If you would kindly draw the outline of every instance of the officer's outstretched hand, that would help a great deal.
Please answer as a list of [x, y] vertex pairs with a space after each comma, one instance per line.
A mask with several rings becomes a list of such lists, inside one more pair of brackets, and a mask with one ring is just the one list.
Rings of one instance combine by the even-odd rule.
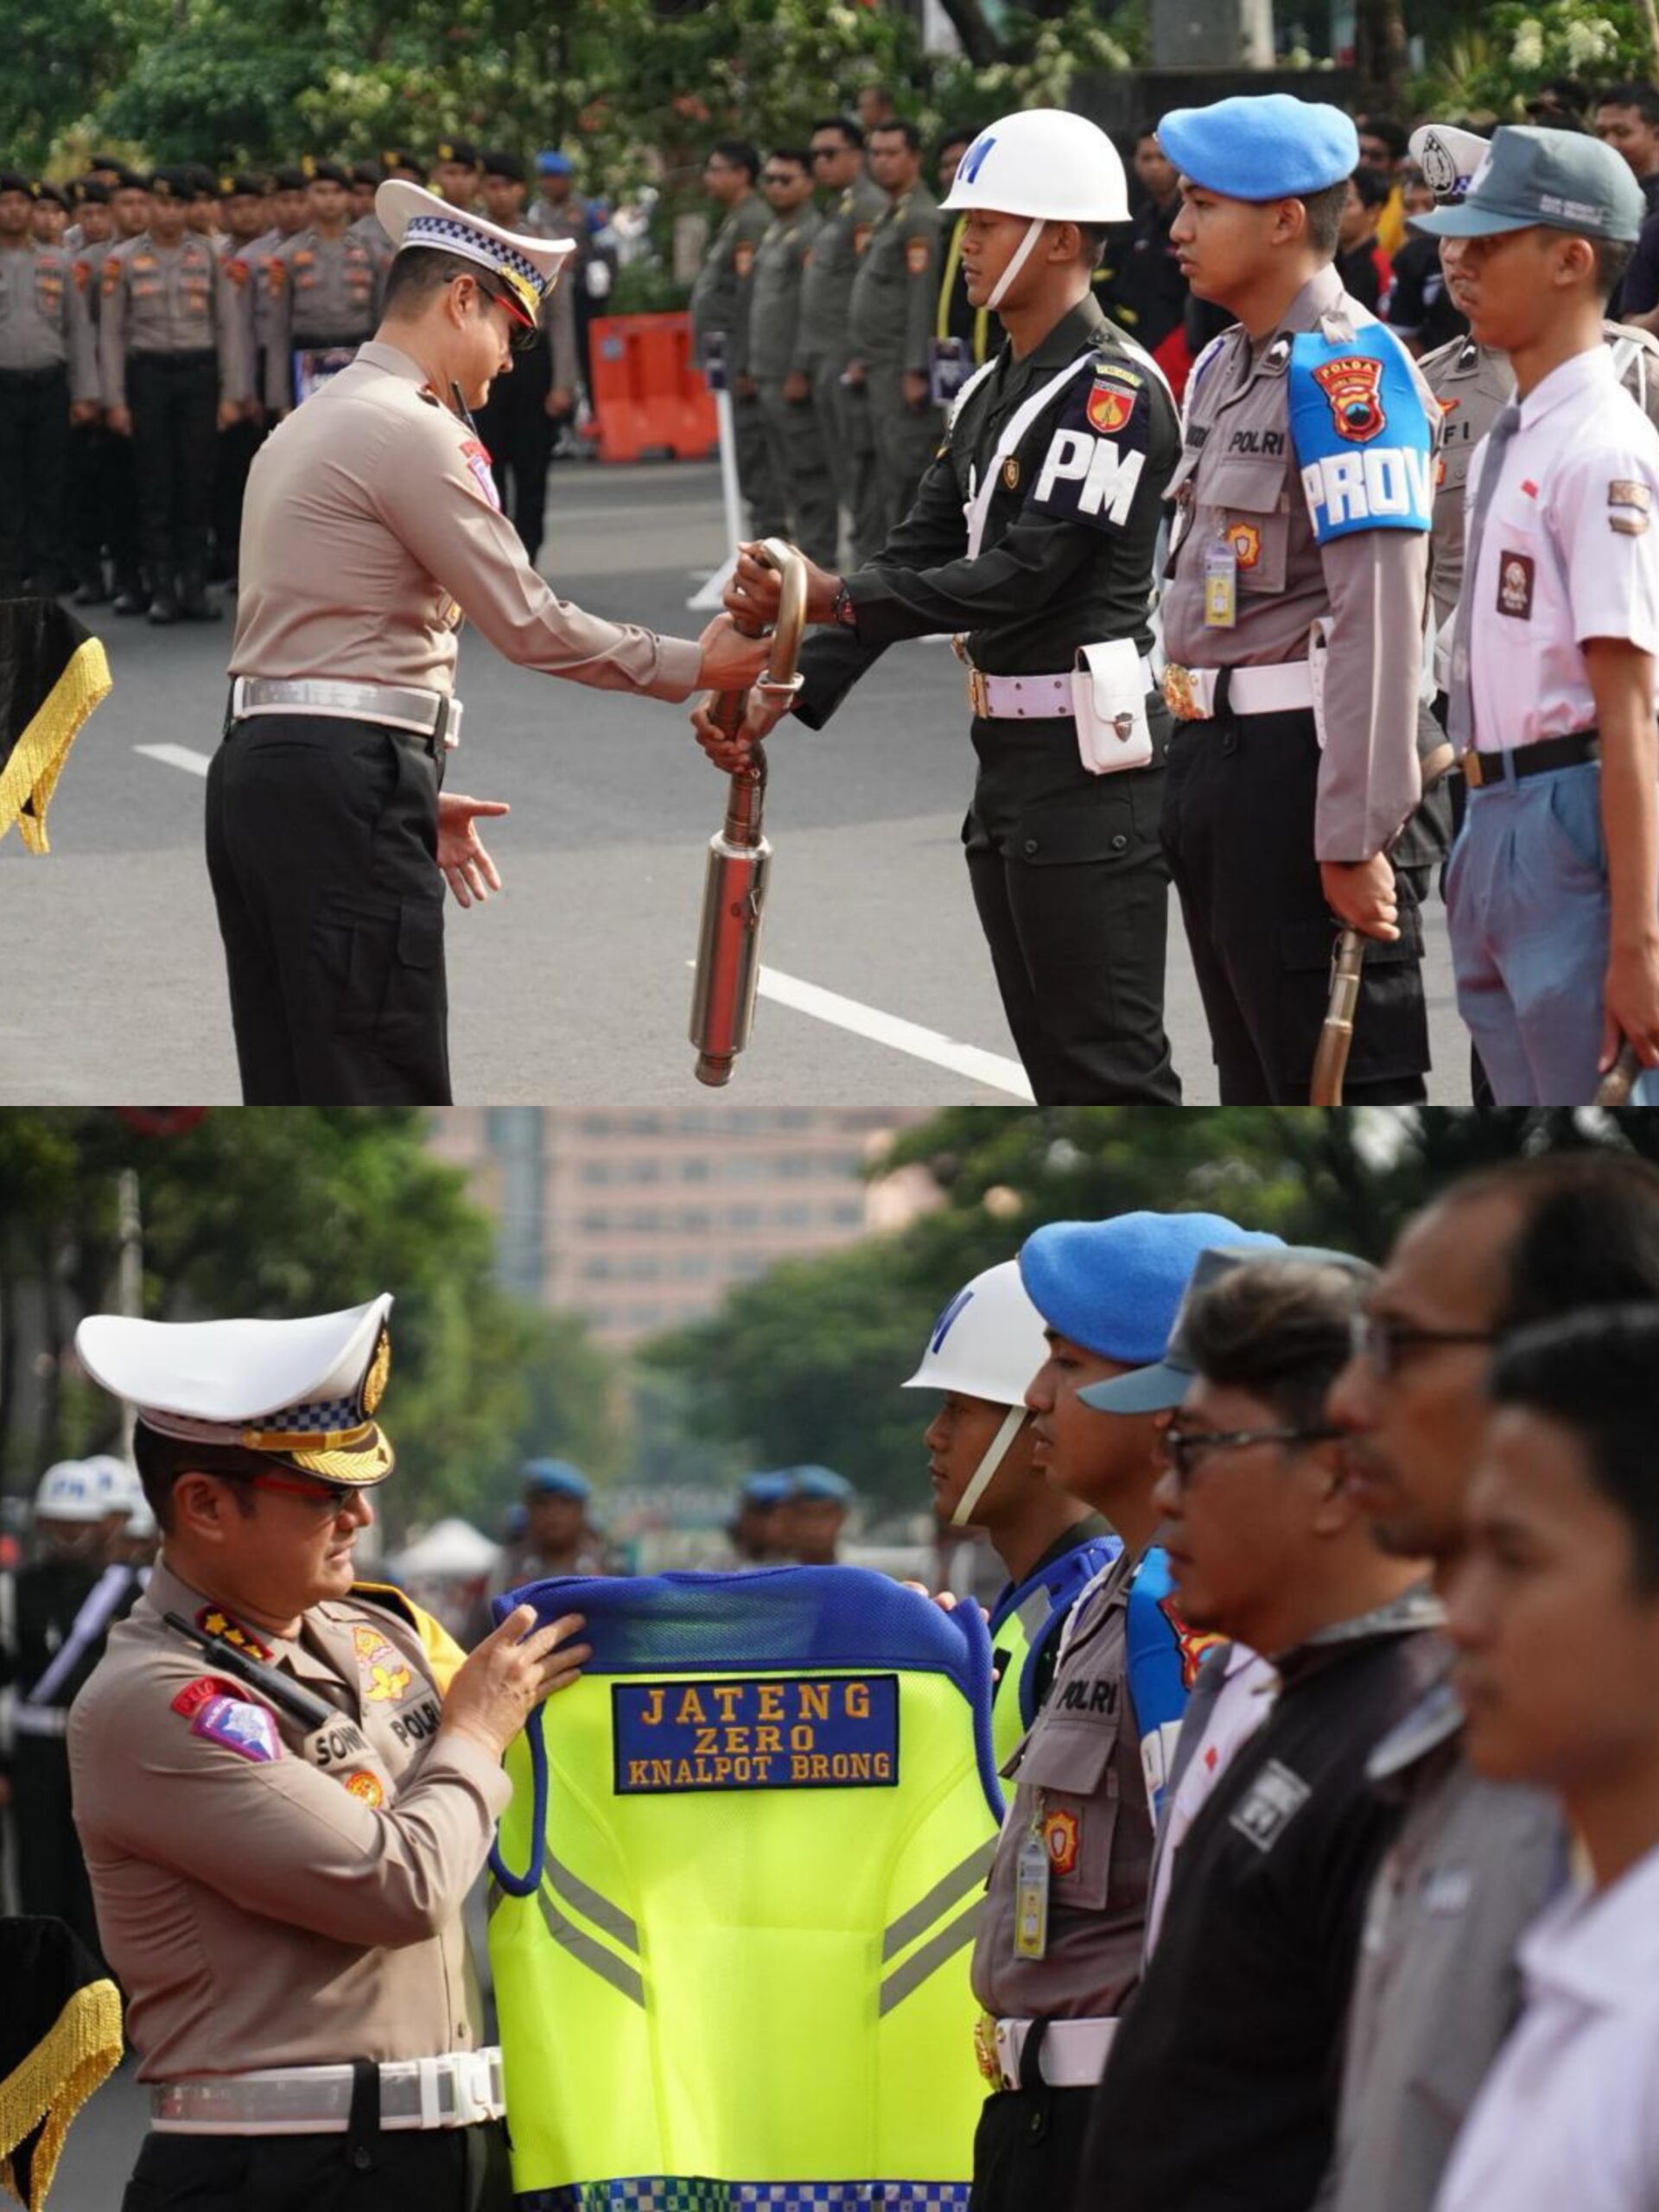
[[735, 733], [730, 734], [715, 721], [713, 712], [717, 695], [707, 695], [694, 709], [690, 719], [698, 741], [714, 765], [729, 776], [749, 766], [754, 746], [767, 736], [787, 708], [787, 696], [772, 699], [756, 688], [749, 692], [743, 719]]
[[1627, 1038], [1642, 1068], [1659, 1065], [1659, 958], [1650, 945], [1622, 948], [1615, 944], [1610, 950], [1604, 985], [1604, 1022], [1598, 1072], [1605, 1075], [1615, 1064], [1622, 1040]]
[[444, 1699], [441, 1735], [450, 1731], [468, 1737], [499, 1759], [537, 1703], [575, 1681], [592, 1648], [569, 1641], [584, 1624], [582, 1617], [572, 1613], [536, 1630], [534, 1608], [522, 1604], [475, 1648], [453, 1677]]
[[1361, 863], [1320, 862], [1323, 893], [1328, 907], [1343, 924], [1368, 937], [1388, 942], [1399, 938], [1396, 893], [1393, 868], [1386, 855], [1381, 853]]
[[713, 620], [698, 640], [702, 655], [697, 680], [699, 685], [717, 691], [745, 690], [765, 670], [770, 653], [769, 639], [748, 637], [737, 631], [729, 616], [722, 613]]
[[[748, 623], [772, 626], [777, 620], [781, 599], [781, 574], [762, 557], [757, 543], [740, 544], [736, 566], [722, 598], [728, 613]], [[808, 622], [830, 622], [841, 578], [806, 560], [807, 586], [805, 614]]]
[[477, 831], [476, 821], [479, 817], [501, 817], [511, 811], [507, 802], [481, 801], [462, 794], [441, 793], [438, 801], [437, 863], [458, 903], [464, 908], [486, 900], [490, 892], [502, 889], [502, 879]]

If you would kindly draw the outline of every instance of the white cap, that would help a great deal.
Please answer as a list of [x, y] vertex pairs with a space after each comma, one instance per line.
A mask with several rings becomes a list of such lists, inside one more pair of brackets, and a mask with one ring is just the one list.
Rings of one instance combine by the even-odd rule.
[[564, 258], [577, 251], [576, 241], [512, 232], [460, 208], [414, 182], [390, 178], [377, 188], [374, 210], [396, 249], [423, 247], [449, 252], [493, 270], [507, 286], [525, 321], [534, 326], [540, 306], [551, 291]]
[[393, 1300], [385, 1294], [353, 1309], [287, 1321], [242, 1320], [168, 1324], [111, 1315], [89, 1316], [79, 1325], [75, 1343], [84, 1366], [106, 1389], [136, 1405], [143, 1424], [160, 1434], [205, 1444], [238, 1446], [276, 1458], [333, 1481], [356, 1485], [377, 1484], [392, 1471], [392, 1448], [373, 1420], [390, 1372], [391, 1346], [385, 1319]]
[[1045, 1325], [1021, 1280], [1017, 1261], [1007, 1261], [980, 1274], [953, 1298], [937, 1319], [919, 1367], [902, 1387], [955, 1391], [1010, 1407], [1024, 1407], [1026, 1388], [1049, 1356]]
[[68, 1522], [90, 1523], [100, 1521], [112, 1509], [95, 1471], [81, 1460], [64, 1460], [49, 1466], [42, 1477], [35, 1497], [34, 1512], [36, 1519], [49, 1519]]
[[1422, 173], [1425, 181], [1439, 201], [1459, 201], [1470, 190], [1475, 173], [1491, 149], [1490, 140], [1471, 131], [1440, 123], [1418, 126], [1411, 134], [1408, 144], [1408, 157]]
[[1107, 135], [1085, 118], [1065, 111], [1033, 108], [1007, 115], [982, 130], [963, 156], [942, 210], [951, 213], [979, 209], [1039, 220], [1070, 220], [1090, 225], [1127, 221], [1130, 215], [1122, 160]]

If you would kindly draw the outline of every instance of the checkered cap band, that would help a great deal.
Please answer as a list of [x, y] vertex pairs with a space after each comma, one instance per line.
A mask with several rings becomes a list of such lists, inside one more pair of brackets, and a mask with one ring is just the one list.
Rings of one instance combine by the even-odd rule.
[[969, 2183], [881, 2181], [797, 2182], [749, 2183], [681, 2177], [644, 2177], [577, 2184], [515, 2194], [515, 2212], [966, 2212], [971, 2190]]
[[550, 282], [532, 261], [505, 244], [486, 237], [461, 219], [418, 213], [409, 221], [402, 243], [404, 247], [425, 246], [452, 251], [481, 263], [518, 280], [520, 286], [528, 285], [536, 302], [544, 297]]

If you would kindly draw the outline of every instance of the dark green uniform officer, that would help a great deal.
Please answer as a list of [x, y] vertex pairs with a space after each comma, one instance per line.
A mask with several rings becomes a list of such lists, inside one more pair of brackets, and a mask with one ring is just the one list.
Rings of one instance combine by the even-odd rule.
[[802, 308], [803, 276], [821, 224], [810, 200], [810, 156], [805, 149], [778, 149], [767, 156], [762, 188], [775, 213], [757, 250], [752, 282], [749, 357], [763, 418], [773, 480], [787, 514], [785, 534], [815, 561], [834, 566], [839, 548], [836, 503], [817, 407]]
[[886, 202], [862, 166], [862, 131], [848, 118], [828, 118], [814, 125], [810, 148], [815, 181], [827, 194], [820, 225], [803, 270], [800, 307], [803, 347], [837, 501], [850, 518], [854, 560], [861, 563], [874, 556], [885, 533], [866, 386], [846, 381], [852, 349], [849, 327], [850, 298], [858, 264]]
[[890, 120], [871, 133], [870, 162], [874, 180], [887, 193], [888, 205], [874, 226], [858, 265], [849, 302], [854, 373], [865, 384], [885, 529], [889, 529], [906, 513], [938, 442], [944, 417], [930, 396], [929, 366], [940, 280], [942, 243], [938, 204], [920, 178], [920, 138], [911, 123]]
[[772, 477], [760, 406], [749, 362], [749, 317], [754, 254], [771, 221], [770, 212], [753, 188], [760, 164], [756, 149], [743, 140], [718, 142], [705, 161], [704, 180], [712, 195], [727, 209], [694, 286], [690, 305], [694, 332], [702, 359], [723, 349], [726, 385], [730, 392], [740, 488], [749, 510], [749, 525], [757, 537], [782, 534], [785, 523]]

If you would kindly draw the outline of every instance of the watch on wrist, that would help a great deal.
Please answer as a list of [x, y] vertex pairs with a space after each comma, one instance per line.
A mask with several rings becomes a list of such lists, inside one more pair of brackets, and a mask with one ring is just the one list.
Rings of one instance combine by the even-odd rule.
[[848, 583], [843, 580], [839, 585], [832, 603], [830, 619], [833, 625], [855, 631], [857, 627], [857, 616]]

